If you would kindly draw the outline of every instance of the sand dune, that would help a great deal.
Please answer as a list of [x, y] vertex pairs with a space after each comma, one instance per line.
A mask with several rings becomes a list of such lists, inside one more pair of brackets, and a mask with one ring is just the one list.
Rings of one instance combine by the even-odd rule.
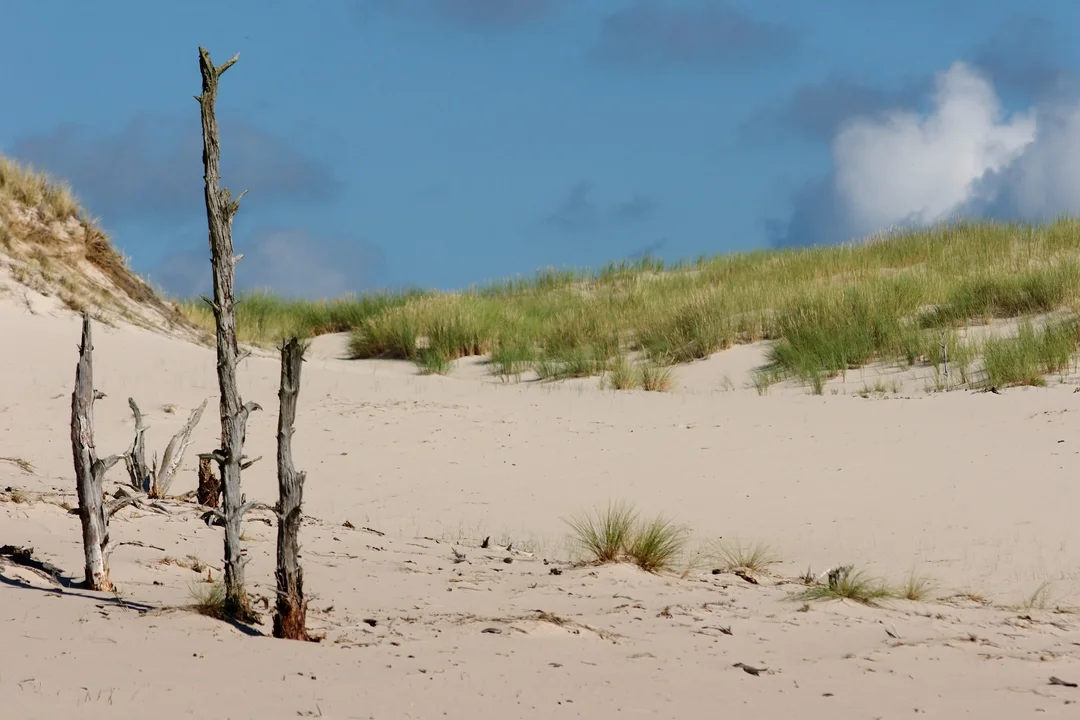
[[[25, 568], [3, 567], [0, 589], [0, 697], [4, 717], [212, 718], [741, 717], [983, 717], [1075, 717], [1079, 689], [1049, 683], [1051, 677], [1080, 682], [1080, 622], [1072, 610], [1080, 587], [1080, 484], [1080, 398], [1069, 384], [994, 393], [923, 393], [918, 383], [888, 400], [856, 396], [867, 379], [854, 376], [819, 398], [789, 385], [760, 397], [745, 381], [762, 348], [748, 345], [678, 369], [672, 393], [600, 391], [595, 381], [504, 384], [472, 360], [447, 377], [420, 377], [408, 363], [341, 360], [341, 336], [316, 340], [304, 370], [294, 449], [296, 465], [308, 472], [302, 539], [312, 629], [327, 635], [321, 645], [275, 641], [181, 609], [195, 586], [220, 569], [221, 533], [177, 505], [170, 516], [127, 509], [115, 516], [111, 532], [121, 544], [111, 561], [117, 596], [55, 586]], [[75, 501], [68, 425], [79, 329], [71, 312], [0, 299], [0, 456], [30, 460], [33, 473], [0, 461], [0, 487], [18, 487], [33, 503], [0, 502], [0, 543], [34, 547], [36, 555], [82, 577], [78, 520], [57, 504]], [[133, 430], [126, 399], [133, 396], [147, 414], [149, 450], [161, 450], [193, 406], [212, 398], [192, 451], [215, 446], [217, 393], [213, 350], [138, 328], [95, 327], [97, 447], [102, 455], [125, 450]], [[702, 562], [683, 573], [649, 574], [629, 566], [582, 567], [569, 564], [564, 518], [613, 499], [690, 524], [698, 541], [722, 538], [768, 542], [783, 559], [757, 586]], [[871, 608], [847, 602], [792, 603], [800, 574], [850, 562], [897, 583], [913, 568], [935, 582], [940, 600]], [[277, 490], [273, 464], [279, 365], [271, 353], [255, 353], [240, 368], [241, 393], [265, 407], [249, 423], [247, 454], [266, 457], [243, 475], [247, 496], [274, 502]], [[273, 594], [274, 528], [254, 517], [248, 522], [249, 588], [258, 599]], [[173, 491], [183, 493], [196, 485], [192, 452]], [[486, 535], [513, 548], [477, 546]], [[111, 470], [109, 481], [124, 481], [123, 464]], [[734, 663], [765, 669], [755, 677]], [[451, 547], [468, 559], [454, 564]]]

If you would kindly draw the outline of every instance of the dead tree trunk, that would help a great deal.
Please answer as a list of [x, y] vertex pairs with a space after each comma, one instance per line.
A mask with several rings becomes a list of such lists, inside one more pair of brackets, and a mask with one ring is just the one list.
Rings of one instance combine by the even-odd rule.
[[281, 347], [281, 379], [279, 393], [280, 404], [277, 437], [277, 467], [279, 491], [276, 580], [277, 595], [273, 634], [277, 638], [300, 640], [311, 640], [306, 628], [306, 604], [303, 591], [303, 573], [299, 561], [299, 531], [301, 519], [303, 486], [307, 473], [294, 469], [291, 442], [298, 398], [304, 349], [295, 336]]
[[114, 455], [102, 460], [98, 458], [94, 444], [93, 417], [93, 406], [96, 396], [93, 384], [91, 322], [88, 313], [84, 312], [79, 359], [72, 398], [71, 437], [85, 558], [85, 584], [89, 589], [106, 592], [114, 590], [109, 575], [108, 558], [111, 551], [108, 523], [111, 513], [104, 503], [103, 485], [104, 475], [122, 456]]
[[249, 414], [261, 407], [254, 403], [242, 404], [236, 381], [238, 350], [235, 323], [234, 268], [238, 258], [234, 258], [231, 232], [233, 218], [238, 209], [240, 197], [233, 199], [229, 190], [220, 186], [220, 154], [219, 133], [215, 115], [215, 103], [219, 78], [237, 61], [238, 55], [220, 66], [214, 66], [207, 49], [199, 47], [202, 93], [197, 98], [201, 108], [205, 196], [213, 276], [214, 298], [207, 301], [213, 309], [216, 325], [217, 365], [220, 393], [221, 448], [215, 454], [223, 487], [224, 553], [224, 575], [227, 613], [235, 619], [249, 621], [257, 619], [248, 601], [244, 585], [244, 559], [241, 544], [243, 514], [251, 507], [244, 503], [240, 487], [246, 424]]

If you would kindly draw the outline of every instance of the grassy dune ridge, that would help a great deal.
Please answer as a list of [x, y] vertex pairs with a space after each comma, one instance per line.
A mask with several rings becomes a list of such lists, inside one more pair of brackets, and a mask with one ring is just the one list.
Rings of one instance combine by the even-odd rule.
[[[947, 348], [949, 362], [971, 383], [1040, 384], [1044, 375], [1066, 370], [1074, 356], [1080, 332], [1075, 317], [1080, 301], [1080, 219], [1067, 218], [1041, 225], [965, 222], [879, 236], [864, 242], [817, 248], [736, 253], [668, 267], [655, 260], [610, 265], [598, 272], [553, 271], [453, 293], [415, 291], [319, 302], [287, 301], [267, 295], [247, 295], [237, 311], [243, 339], [265, 343], [292, 332], [307, 334], [351, 330], [350, 351], [355, 358], [394, 358], [416, 362], [425, 372], [447, 372], [458, 357], [489, 355], [492, 372], [510, 380], [531, 369], [544, 380], [615, 373], [618, 386], [641, 386], [640, 379], [659, 369], [705, 357], [735, 344], [771, 339], [767, 365], [758, 371], [759, 390], [785, 378], [800, 378], [818, 392], [824, 379], [875, 362], [936, 365]], [[1004, 318], [1027, 318], [1016, 338], [966, 338], [962, 328]], [[184, 311], [193, 322], [213, 327], [207, 308], [186, 302]]]
[[17, 283], [46, 296], [54, 296], [73, 311], [87, 310], [98, 317], [121, 317], [136, 324], [155, 327], [163, 320], [174, 330], [179, 319], [173, 308], [162, 301], [152, 287], [130, 269], [126, 259], [83, 207], [68, 184], [30, 166], [0, 155], [0, 268]]

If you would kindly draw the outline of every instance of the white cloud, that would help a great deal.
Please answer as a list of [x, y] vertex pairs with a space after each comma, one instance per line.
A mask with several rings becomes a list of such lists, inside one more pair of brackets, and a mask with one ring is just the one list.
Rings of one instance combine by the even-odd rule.
[[1038, 128], [1035, 140], [1016, 160], [1000, 171], [987, 174], [978, 185], [977, 194], [971, 204], [975, 212], [991, 211], [1001, 215], [1037, 220], [1052, 219], [1063, 214], [1075, 214], [1080, 212], [1080, 105], [1061, 102], [1052, 106], [1040, 108]]
[[835, 192], [845, 225], [857, 237], [900, 224], [938, 222], [961, 210], [968, 214], [996, 211], [1029, 218], [1080, 210], [1080, 106], [1065, 104], [1006, 115], [991, 83], [971, 67], [959, 61], [937, 77], [931, 112], [924, 114], [908, 110], [893, 111], [880, 118], [855, 118], [838, 131], [832, 146], [835, 168]]

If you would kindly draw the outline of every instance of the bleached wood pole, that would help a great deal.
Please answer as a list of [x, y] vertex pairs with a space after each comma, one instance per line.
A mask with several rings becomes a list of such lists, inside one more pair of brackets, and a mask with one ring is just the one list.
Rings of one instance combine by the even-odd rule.
[[296, 470], [293, 464], [291, 443], [299, 391], [304, 348], [295, 336], [281, 346], [281, 378], [279, 392], [279, 414], [277, 436], [277, 467], [279, 491], [276, 579], [277, 595], [273, 633], [276, 638], [299, 640], [311, 640], [306, 628], [306, 603], [303, 590], [303, 573], [299, 560], [299, 534], [302, 512], [303, 488], [306, 472]]
[[85, 584], [89, 589], [107, 592], [113, 590], [109, 572], [108, 561], [110, 551], [109, 523], [110, 511], [105, 505], [103, 490], [104, 475], [122, 457], [116, 454], [105, 459], [98, 459], [94, 443], [93, 406], [96, 396], [93, 384], [91, 321], [88, 313], [84, 312], [80, 350], [72, 398], [71, 437], [85, 558]]
[[227, 613], [235, 619], [247, 621], [256, 619], [247, 597], [244, 585], [244, 559], [241, 541], [243, 515], [254, 503], [245, 505], [241, 492], [241, 472], [247, 419], [250, 413], [261, 408], [255, 403], [242, 403], [236, 380], [236, 369], [239, 357], [235, 323], [234, 269], [238, 259], [233, 256], [232, 222], [242, 196], [233, 199], [229, 189], [220, 187], [220, 152], [219, 133], [215, 115], [215, 104], [219, 78], [237, 61], [238, 55], [219, 66], [213, 65], [208, 50], [199, 47], [199, 56], [202, 81], [202, 94], [196, 97], [201, 107], [205, 196], [213, 276], [214, 298], [207, 301], [213, 310], [216, 326], [217, 362], [220, 396], [221, 446], [215, 454], [223, 487], [224, 553], [224, 577]]

